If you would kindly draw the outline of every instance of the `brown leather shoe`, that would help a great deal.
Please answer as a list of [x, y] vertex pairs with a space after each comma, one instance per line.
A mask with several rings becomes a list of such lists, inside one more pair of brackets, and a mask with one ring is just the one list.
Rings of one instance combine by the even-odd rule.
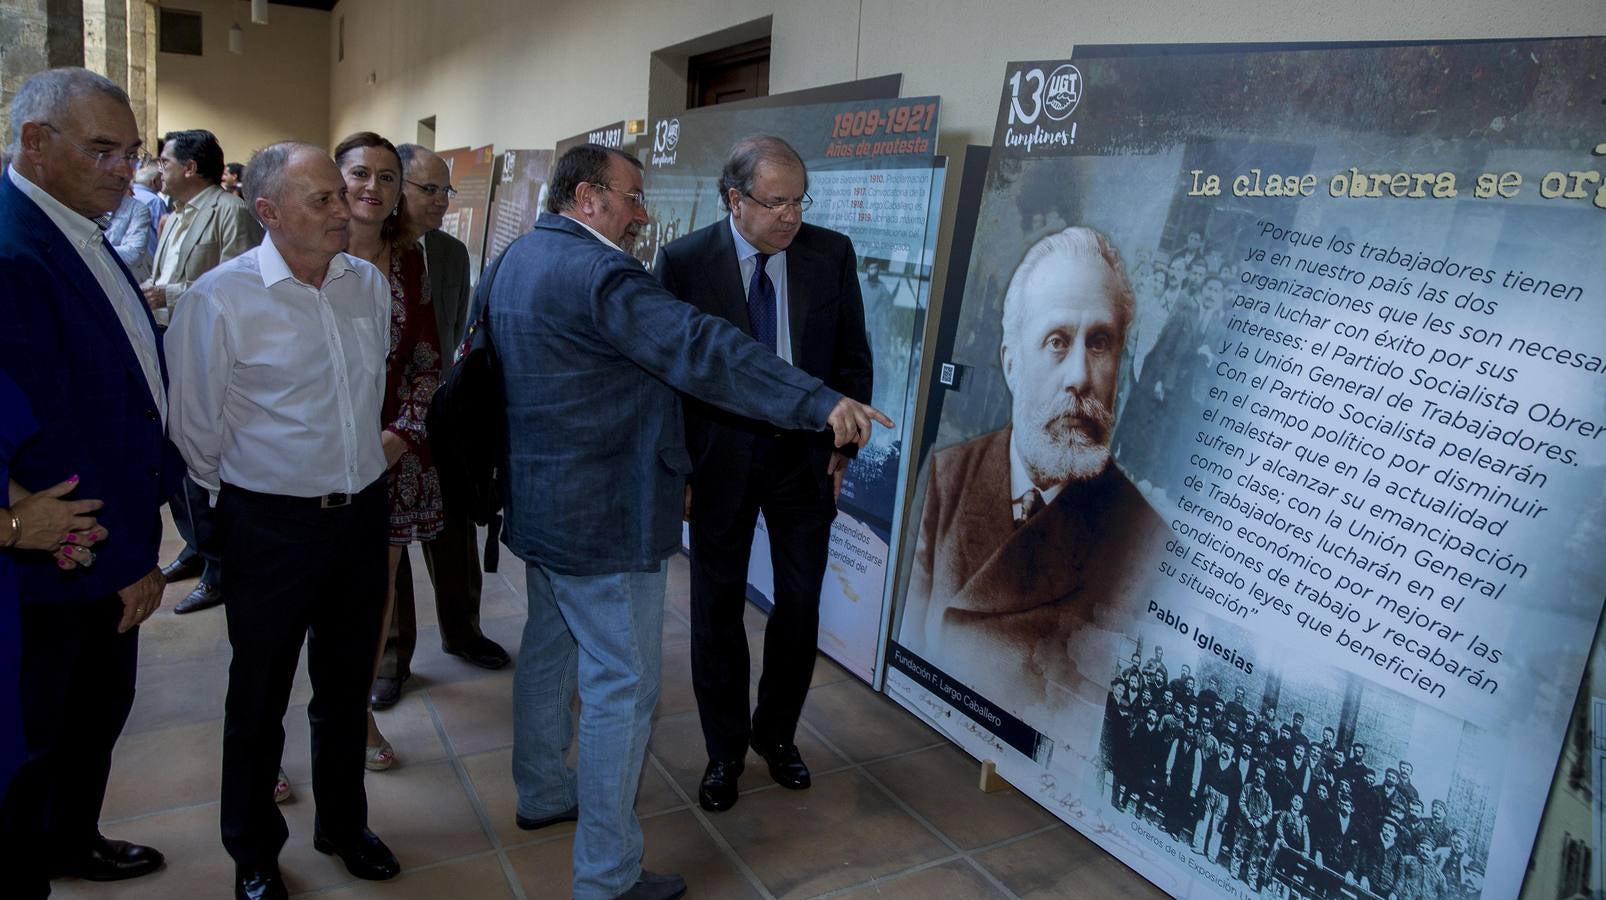
[[181, 615], [214, 607], [224, 603], [223, 592], [219, 586], [202, 583], [195, 588], [181, 601], [174, 607], [174, 612]]

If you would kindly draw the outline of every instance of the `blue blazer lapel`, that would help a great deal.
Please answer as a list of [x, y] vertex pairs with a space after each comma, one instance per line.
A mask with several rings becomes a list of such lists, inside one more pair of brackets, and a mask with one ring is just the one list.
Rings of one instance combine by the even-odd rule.
[[742, 282], [741, 269], [737, 257], [728, 216], [718, 228], [712, 229], [711, 244], [707, 251], [710, 262], [710, 277], [716, 279], [715, 294], [724, 305], [723, 316], [751, 337], [752, 328], [746, 300], [746, 285]]
[[[5, 176], [0, 175], [0, 209], [8, 210], [23, 233], [40, 236], [51, 268], [82, 301], [78, 308], [64, 311], [92, 324], [102, 332], [103, 346], [120, 356], [124, 366], [143, 382], [145, 375], [119, 318], [96, 278], [78, 252], [52, 220]], [[113, 251], [112, 255], [129, 286], [138, 295], [138, 284]], [[164, 385], [166, 381], [165, 360], [162, 355], [161, 341], [157, 340], [158, 359], [161, 363]], [[154, 319], [147, 307], [144, 312], [154, 337], [156, 332]]]

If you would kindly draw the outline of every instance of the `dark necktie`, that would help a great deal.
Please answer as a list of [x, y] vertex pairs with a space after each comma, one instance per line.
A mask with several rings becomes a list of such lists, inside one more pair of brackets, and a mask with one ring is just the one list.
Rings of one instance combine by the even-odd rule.
[[766, 265], [772, 255], [760, 253], [755, 257], [755, 266], [747, 294], [747, 302], [753, 338], [773, 352], [776, 348], [776, 296], [774, 286], [766, 271]]

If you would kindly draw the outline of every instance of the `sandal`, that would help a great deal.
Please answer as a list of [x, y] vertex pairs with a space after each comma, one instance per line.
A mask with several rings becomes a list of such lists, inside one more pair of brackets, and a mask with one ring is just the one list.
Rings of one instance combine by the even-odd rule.
[[276, 803], [282, 803], [292, 798], [293, 792], [291, 784], [285, 771], [281, 767], [278, 772], [277, 781], [274, 789], [273, 798]]
[[370, 771], [383, 771], [389, 769], [398, 761], [394, 749], [388, 739], [382, 739], [380, 744], [376, 746], [368, 746], [366, 749], [365, 768]]

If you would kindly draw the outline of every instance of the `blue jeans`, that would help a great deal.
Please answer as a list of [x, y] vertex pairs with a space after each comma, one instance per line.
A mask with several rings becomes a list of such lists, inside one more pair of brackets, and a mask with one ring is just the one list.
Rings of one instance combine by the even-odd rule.
[[[529, 818], [547, 817], [578, 805], [579, 817], [573, 853], [573, 896], [579, 900], [617, 897], [638, 880], [644, 840], [634, 807], [660, 684], [661, 636], [667, 567], [661, 562], [657, 571], [585, 576], [561, 574], [527, 563], [528, 616], [515, 673], [513, 774], [518, 794], [518, 813]], [[575, 732], [571, 703], [578, 680], [581, 703], [577, 768], [571, 771], [564, 761]]]

